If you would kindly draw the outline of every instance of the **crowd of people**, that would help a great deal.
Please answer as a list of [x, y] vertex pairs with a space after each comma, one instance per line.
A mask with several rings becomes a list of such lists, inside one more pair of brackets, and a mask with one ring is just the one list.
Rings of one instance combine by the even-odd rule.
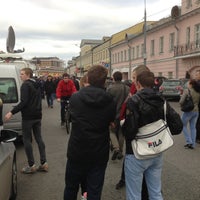
[[[18, 112], [22, 113], [22, 125], [23, 139], [28, 165], [22, 168], [22, 173], [27, 174], [34, 173], [38, 171], [48, 172], [49, 167], [47, 161], [45, 147], [41, 131], [42, 107], [41, 101], [46, 97], [47, 106], [52, 109], [55, 98], [60, 104], [60, 117], [61, 127], [65, 122], [65, 106], [66, 100], [69, 100], [72, 127], [68, 143], [65, 179], [64, 200], [76, 200], [80, 185], [81, 187], [82, 200], [100, 200], [103, 187], [106, 169], [110, 154], [110, 149], [113, 153], [110, 160], [123, 159], [122, 169], [119, 182], [116, 185], [116, 189], [120, 189], [126, 185], [126, 200], [163, 200], [162, 192], [161, 179], [163, 161], [163, 157], [162, 153], [153, 158], [142, 160], [137, 159], [132, 151], [131, 141], [135, 139], [139, 128], [158, 119], [164, 119], [164, 110], [163, 106], [165, 101], [157, 86], [154, 75], [147, 66], [141, 65], [135, 68], [132, 72], [132, 84], [128, 83], [122, 81], [123, 77], [122, 73], [118, 71], [113, 74], [113, 80], [106, 84], [108, 72], [106, 68], [100, 65], [93, 65], [79, 82], [75, 76], [70, 77], [70, 74], [64, 73], [61, 79], [48, 75], [45, 81], [42, 79], [34, 79], [32, 70], [28, 68], [21, 69], [20, 74], [22, 81], [20, 103], [4, 116], [4, 120], [10, 120], [12, 116]], [[184, 92], [180, 100], [180, 106], [190, 90], [194, 105], [194, 109], [189, 112], [183, 112], [181, 116], [167, 103], [167, 123], [173, 135], [180, 134], [183, 127], [183, 133], [186, 141], [185, 148], [194, 149], [196, 142], [200, 142], [200, 127], [199, 123], [200, 99], [200, 71], [197, 71], [194, 79], [190, 79], [188, 83], [188, 88]], [[40, 156], [40, 165], [36, 167], [32, 146], [32, 132], [38, 145]], [[131, 132], [126, 124], [126, 115], [130, 112], [134, 113], [134, 119]], [[190, 123], [190, 130], [188, 130], [188, 123]], [[138, 96], [142, 97], [138, 100]]]

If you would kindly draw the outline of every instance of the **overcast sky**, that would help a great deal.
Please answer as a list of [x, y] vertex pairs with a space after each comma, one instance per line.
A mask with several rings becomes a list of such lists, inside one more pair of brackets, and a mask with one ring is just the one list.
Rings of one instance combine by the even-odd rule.
[[[73, 56], [78, 56], [80, 51], [80, 43], [82, 39], [102, 39], [103, 36], [110, 36], [118, 32], [136, 24], [144, 20], [144, 1], [140, 0], [68, 0], [4, 0], [1, 5], [0, 20], [0, 50], [6, 51], [6, 42], [9, 25], [13, 27], [15, 32], [15, 50], [25, 48], [25, 52], [21, 55], [25, 58], [29, 58], [43, 56], [56, 56], [66, 61], [71, 60]], [[146, 0], [147, 20], [158, 20], [164, 17], [168, 17], [171, 13], [171, 8], [176, 5], [181, 6], [181, 0]]]

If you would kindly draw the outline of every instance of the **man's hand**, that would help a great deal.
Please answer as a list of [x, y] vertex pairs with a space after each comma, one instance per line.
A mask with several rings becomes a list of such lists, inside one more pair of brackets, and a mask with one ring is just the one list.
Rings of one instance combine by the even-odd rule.
[[7, 121], [11, 118], [13, 114], [10, 112], [8, 112], [5, 116], [5, 121]]

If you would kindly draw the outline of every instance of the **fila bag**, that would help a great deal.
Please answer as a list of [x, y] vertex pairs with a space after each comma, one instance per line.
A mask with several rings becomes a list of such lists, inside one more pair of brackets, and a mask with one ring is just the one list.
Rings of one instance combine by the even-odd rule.
[[[157, 156], [168, 149], [173, 145], [173, 138], [166, 122], [166, 119], [165, 120], [161, 119], [158, 119], [160, 120], [148, 124], [140, 128], [139, 129], [135, 139], [131, 141], [133, 152], [134, 154], [137, 159], [146, 159], [153, 158]], [[164, 111], [165, 119], [166, 117], [166, 103], [165, 101], [164, 107]]]

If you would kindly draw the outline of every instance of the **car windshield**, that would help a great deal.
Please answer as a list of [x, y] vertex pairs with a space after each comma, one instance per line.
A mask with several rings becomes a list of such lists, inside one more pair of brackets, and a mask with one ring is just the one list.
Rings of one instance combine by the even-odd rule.
[[181, 84], [181, 82], [179, 81], [164, 81], [163, 84], [163, 86], [176, 86]]

